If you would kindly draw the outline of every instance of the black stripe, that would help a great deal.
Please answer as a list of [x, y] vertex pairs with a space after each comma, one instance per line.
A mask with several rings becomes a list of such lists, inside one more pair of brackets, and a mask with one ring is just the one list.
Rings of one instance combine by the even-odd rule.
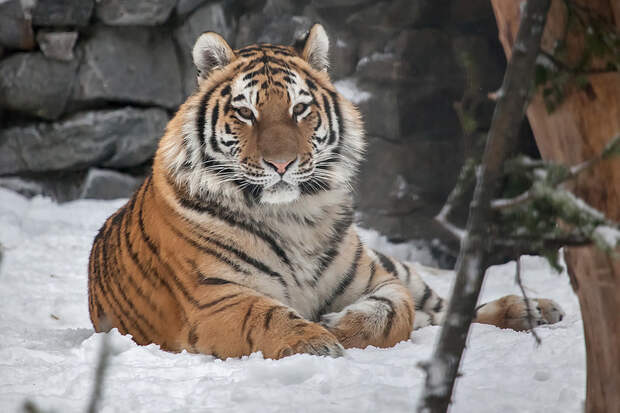
[[213, 150], [216, 152], [223, 153], [219, 147], [217, 142], [216, 129], [217, 123], [219, 116], [219, 102], [216, 103], [211, 113], [211, 131], [210, 142]]
[[[149, 235], [145, 232], [140, 232], [142, 240], [147, 246], [151, 252], [153, 257], [158, 261], [169, 276], [173, 280], [176, 287], [187, 301], [194, 306], [198, 306], [200, 304], [193, 295], [191, 295], [178, 277], [176, 273], [168, 263], [162, 259], [162, 258], [154, 248], [154, 244]], [[169, 288], [170, 288], [163, 277], [158, 277], [161, 282]], [[128, 233], [126, 232], [127, 243], [129, 243]], [[185, 314], [180, 305], [179, 307], [185, 316]], [[127, 227], [131, 226], [128, 222]], [[146, 189], [143, 194], [146, 195]], [[134, 251], [136, 259], [138, 258]], [[170, 289], [171, 293], [174, 290]]]
[[433, 311], [436, 313], [442, 312], [441, 311], [443, 307], [443, 299], [439, 298], [438, 302], [436, 304], [433, 308]]
[[195, 323], [190, 329], [188, 333], [188, 337], [187, 340], [191, 347], [194, 347], [198, 341], [198, 336], [196, 332], [197, 326]]
[[406, 272], [406, 277], [405, 282], [408, 287], [410, 282], [411, 277], [411, 273], [409, 268], [407, 264], [401, 263], [401, 264], [404, 268]]
[[387, 272], [392, 274], [396, 276], [397, 274], [396, 269], [393, 263], [390, 258], [389, 258], [380, 252], [375, 250], [375, 253], [379, 259], [382, 266]]
[[255, 298], [249, 306], [247, 311], [244, 317], [241, 329], [242, 332], [245, 331], [246, 326], [249, 319], [251, 315], [255, 304], [258, 299], [259, 298]]
[[[199, 202], [187, 198], [177, 190], [177, 198], [182, 206], [193, 211], [200, 213], [206, 213], [213, 217], [221, 220], [234, 227], [240, 228], [259, 238], [268, 244], [272, 250], [284, 264], [288, 266], [297, 284], [300, 284], [295, 276], [293, 267], [284, 250], [278, 243], [275, 238], [258, 227], [259, 224], [240, 220], [232, 211], [227, 210], [220, 205], [209, 202]], [[172, 187], [176, 189], [175, 183], [169, 182]]]
[[215, 314], [226, 310], [230, 308], [238, 305], [246, 301], [245, 297], [244, 299], [243, 297], [242, 299], [236, 302], [228, 304], [219, 308], [216, 310], [208, 314], [208, 316], [211, 316]]
[[344, 132], [344, 122], [342, 122], [342, 120], [340, 108], [338, 100], [338, 96], [336, 92], [329, 91], [331, 97], [334, 103], [333, 103], [335, 115], [338, 122], [338, 137], [340, 138], [343, 136]]
[[270, 326], [270, 324], [273, 314], [276, 309], [281, 308], [280, 306], [274, 306], [270, 308], [269, 309], [265, 314], [264, 327], [265, 330], [269, 330]]
[[349, 285], [351, 284], [357, 274], [359, 263], [363, 250], [363, 245], [358, 239], [358, 245], [352, 262], [349, 268], [341, 280], [333, 294], [325, 301], [323, 305], [319, 311], [319, 315], [325, 314], [326, 310], [330, 307], [334, 300], [344, 293]]
[[240, 293], [234, 293], [219, 298], [215, 300], [205, 303], [199, 304], [197, 307], [202, 310], [211, 307], [229, 299], [236, 297], [240, 295]]
[[332, 112], [333, 108], [331, 103], [327, 97], [327, 95], [322, 95], [323, 101], [328, 118], [329, 126], [329, 132], [330, 130], [328, 144], [332, 146], [335, 142], [337, 137], [336, 136], [336, 131], [334, 128], [333, 123]]
[[[134, 326], [139, 334], [147, 341], [149, 341], [149, 337], [138, 322], [138, 318], [152, 332], [156, 331], [155, 327], [136, 309], [133, 302], [129, 300], [123, 288], [121, 288], [118, 271], [118, 264], [116, 255], [107, 248], [107, 240], [110, 238], [112, 230], [119, 228], [110, 224], [107, 228], [101, 243], [101, 257], [105, 266], [103, 278], [107, 287], [106, 295], [111, 297], [123, 316]], [[113, 290], [113, 286], [120, 295], [120, 298], [124, 301], [128, 308], [124, 307]], [[125, 216], [125, 209], [121, 208], [118, 215]], [[103, 283], [101, 285], [103, 291]]]
[[224, 279], [212, 277], [207, 277], [209, 278], [201, 278], [198, 282], [202, 285], [218, 285], [233, 284], [237, 284], [235, 283]]
[[320, 255], [317, 268], [313, 278], [310, 282], [311, 285], [315, 286], [323, 275], [326, 269], [328, 268], [339, 253], [340, 244], [348, 232], [347, 230], [353, 222], [353, 212], [349, 209], [345, 209], [342, 214], [342, 218], [337, 221], [333, 226], [333, 231], [331, 236], [327, 243], [327, 247], [324, 253]]
[[376, 265], [374, 261], [371, 261], [370, 266], [370, 273], [366, 288], [364, 294], [365, 294], [369, 293], [371, 289], [372, 283], [376, 274]]
[[422, 297], [420, 301], [420, 303], [416, 303], [416, 310], [421, 310], [425, 307], [424, 306], [432, 294], [432, 292], [428, 285], [424, 284], [424, 292]]
[[[215, 245], [225, 250], [234, 254], [238, 258], [262, 272], [277, 279], [285, 290], [286, 297], [288, 297], [288, 286], [282, 275], [268, 267], [266, 264], [248, 255], [244, 252], [238, 249], [213, 238], [203, 235], [192, 228], [189, 228], [191, 232], [200, 239]], [[187, 237], [164, 218], [162, 221], [166, 223], [172, 230], [176, 234], [181, 238], [185, 240], [196, 248], [212, 255], [213, 250]], [[243, 269], [243, 272], [249, 275], [250, 273]]]
[[385, 297], [373, 296], [369, 296], [368, 299], [382, 302], [388, 305], [389, 309], [390, 309], [387, 317], [386, 324], [383, 334], [386, 339], [388, 337], [391, 330], [396, 313], [393, 302]]

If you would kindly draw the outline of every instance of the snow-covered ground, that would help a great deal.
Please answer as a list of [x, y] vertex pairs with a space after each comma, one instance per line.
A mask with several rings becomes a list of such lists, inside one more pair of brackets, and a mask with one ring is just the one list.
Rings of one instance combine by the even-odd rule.
[[[78, 201], [58, 206], [44, 197], [29, 200], [0, 188], [0, 242], [5, 246], [5, 259], [0, 274], [0, 412], [18, 412], [25, 399], [34, 400], [40, 407], [61, 412], [83, 411], [89, 398], [94, 376], [94, 367], [103, 335], [93, 333], [87, 309], [87, 262], [91, 241], [105, 218], [121, 205], [123, 201]], [[414, 332], [410, 340], [390, 349], [347, 350], [347, 356], [338, 360], [299, 354], [279, 361], [265, 360], [258, 353], [243, 359], [216, 360], [209, 356], [164, 353], [154, 345], [140, 347], [114, 330], [110, 335], [114, 351], [107, 376], [102, 412], [167, 411], [260, 412], [413, 412], [424, 377], [416, 364], [430, 356], [439, 327], [428, 327]], [[472, 331], [462, 370], [464, 376], [458, 381], [453, 412], [581, 412], [585, 391], [585, 355], [582, 324], [577, 301], [571, 290], [567, 276], [553, 273], [541, 258], [527, 257], [522, 259], [525, 283], [531, 296], [545, 296], [557, 300], [567, 313], [565, 319], [556, 325], [539, 327], [538, 332], [543, 341], [538, 349], [530, 335], [477, 324]], [[519, 291], [514, 284], [514, 262], [489, 270], [482, 298], [488, 300]], [[393, 247], [375, 233], [365, 232], [366, 241], [386, 251], [411, 257], [404, 245]], [[428, 283], [444, 296], [448, 293], [453, 276], [449, 274], [425, 276]]]

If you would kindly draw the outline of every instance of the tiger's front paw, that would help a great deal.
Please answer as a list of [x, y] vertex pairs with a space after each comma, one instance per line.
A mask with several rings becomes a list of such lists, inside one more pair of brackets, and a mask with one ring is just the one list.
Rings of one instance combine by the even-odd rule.
[[308, 354], [321, 356], [340, 357], [344, 355], [344, 349], [336, 337], [319, 324], [313, 323], [309, 323], [295, 327], [294, 331], [286, 338], [284, 344], [278, 353], [278, 358], [286, 357], [295, 354]]

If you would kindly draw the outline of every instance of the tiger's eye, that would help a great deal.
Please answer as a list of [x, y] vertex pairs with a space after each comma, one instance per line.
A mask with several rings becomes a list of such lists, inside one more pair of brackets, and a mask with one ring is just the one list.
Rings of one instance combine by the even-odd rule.
[[238, 109], [238, 113], [243, 117], [247, 119], [252, 119], [253, 115], [253, 114], [252, 110], [246, 107], [242, 107]]
[[297, 103], [293, 108], [293, 114], [297, 116], [301, 115], [305, 110], [307, 106], [305, 103]]

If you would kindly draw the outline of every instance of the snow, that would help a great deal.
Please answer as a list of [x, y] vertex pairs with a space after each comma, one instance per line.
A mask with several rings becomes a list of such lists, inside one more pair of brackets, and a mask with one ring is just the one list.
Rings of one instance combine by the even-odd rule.
[[[88, 314], [86, 288], [88, 255], [92, 239], [102, 223], [123, 201], [99, 201], [85, 200], [59, 205], [45, 198], [27, 199], [0, 188], [0, 242], [5, 246], [5, 257], [0, 275], [0, 412], [16, 412], [27, 398], [48, 411], [83, 411], [88, 402], [94, 378], [94, 368], [104, 334], [93, 334]], [[432, 326], [415, 331], [410, 340], [389, 349], [348, 350], [344, 358], [334, 359], [299, 354], [279, 361], [263, 359], [259, 353], [240, 359], [216, 360], [209, 356], [166, 353], [154, 345], [140, 346], [114, 330], [108, 334], [113, 348], [102, 403], [102, 412], [129, 411], [203, 412], [364, 412], [369, 411], [412, 412], [416, 404], [425, 378], [417, 363], [430, 357], [440, 327]], [[544, 296], [555, 299], [568, 314], [561, 323], [536, 329], [543, 343], [537, 348], [531, 335], [484, 325], [473, 326], [461, 371], [464, 375], [457, 383], [453, 412], [580, 412], [585, 394], [585, 354], [582, 323], [577, 300], [572, 293], [567, 275], [554, 273], [541, 257], [523, 257], [522, 262], [524, 282], [531, 297]], [[515, 264], [511, 263], [490, 269], [482, 294], [485, 301], [519, 291], [514, 282]], [[419, 252], [405, 253], [408, 244], [393, 246], [375, 232], [363, 231], [366, 241], [386, 252], [415, 259]], [[432, 287], [445, 297], [454, 278], [451, 272], [429, 271], [424, 277]]]
[[613, 249], [620, 244], [620, 232], [618, 229], [608, 226], [601, 225], [596, 227], [594, 231], [594, 235], [599, 237], [605, 244], [608, 248]]
[[361, 89], [360, 88], [357, 83], [357, 80], [352, 78], [346, 78], [334, 82], [334, 85], [338, 91], [338, 92], [342, 94], [346, 99], [355, 104], [359, 104], [367, 100], [372, 96], [371, 93]]

